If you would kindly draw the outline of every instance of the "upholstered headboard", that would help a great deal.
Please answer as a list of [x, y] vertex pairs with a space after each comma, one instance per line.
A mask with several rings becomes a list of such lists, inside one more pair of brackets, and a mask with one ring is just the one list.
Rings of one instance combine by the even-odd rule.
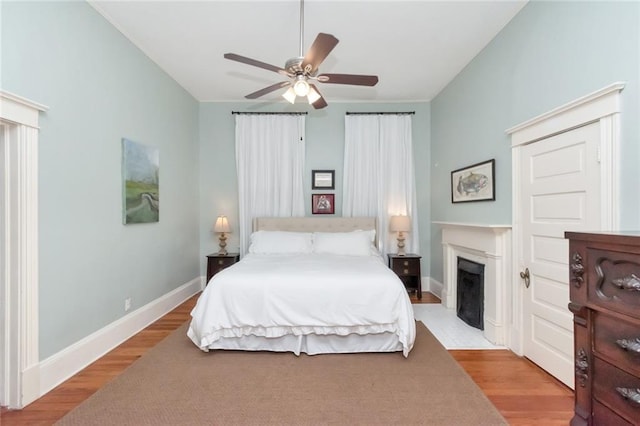
[[253, 219], [253, 230], [257, 231], [261, 230], [274, 231], [311, 232], [347, 232], [357, 230], [366, 230], [375, 229], [377, 237], [377, 221], [375, 217], [263, 217]]

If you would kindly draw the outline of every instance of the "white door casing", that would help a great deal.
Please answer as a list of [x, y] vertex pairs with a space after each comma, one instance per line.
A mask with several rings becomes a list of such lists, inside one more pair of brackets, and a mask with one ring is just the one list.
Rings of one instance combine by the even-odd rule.
[[4, 313], [6, 310], [6, 278], [4, 274], [6, 270], [5, 264], [6, 250], [5, 243], [6, 239], [5, 218], [5, 175], [4, 171], [5, 163], [5, 144], [4, 139], [5, 126], [0, 120], [0, 165], [3, 167], [0, 173], [0, 207], [0, 317], [3, 321], [0, 325], [0, 359], [0, 405], [3, 405], [7, 399], [7, 386], [4, 386], [7, 382], [6, 374], [8, 369], [6, 363], [7, 358], [5, 349], [6, 345], [5, 317]]
[[600, 169], [597, 156], [600, 134], [599, 121], [591, 124], [526, 145], [522, 148], [520, 165], [521, 175], [521, 212], [522, 264], [528, 271], [530, 285], [524, 289], [523, 312], [523, 334], [524, 354], [567, 385], [573, 388], [573, 316], [567, 307], [569, 302], [568, 261], [568, 241], [564, 239], [564, 231], [585, 231], [600, 228]]
[[[573, 205], [565, 199], [549, 202], [552, 196], [542, 197], [534, 201], [534, 209], [544, 207], [548, 209], [544, 214], [570, 218], [576, 215], [576, 209], [583, 201], [598, 210], [595, 229], [593, 224], [586, 224], [591, 230], [618, 230], [619, 204], [618, 152], [621, 103], [621, 92], [625, 83], [618, 82], [548, 112], [507, 130], [511, 137], [512, 153], [513, 261], [513, 297], [514, 315], [511, 330], [511, 349], [521, 355], [530, 356], [530, 341], [524, 344], [525, 336], [524, 327], [538, 327], [535, 331], [542, 345], [552, 352], [560, 353], [554, 346], [573, 349], [573, 328], [561, 338], [561, 328], [554, 328], [537, 316], [540, 312], [533, 309], [543, 305], [551, 317], [561, 324], [571, 317], [567, 308], [568, 292], [559, 281], [568, 281], [568, 268], [549, 258], [566, 257], [562, 262], [567, 263], [568, 254], [567, 245], [545, 235], [557, 235], [558, 230], [578, 230], [577, 223], [551, 224], [546, 232], [540, 231], [540, 218], [527, 228], [522, 218], [532, 218], [532, 212], [523, 198], [531, 196], [522, 193], [522, 181], [529, 179], [531, 168], [523, 172], [524, 157], [539, 154], [531, 145], [540, 142], [561, 143], [563, 136], [554, 139], [550, 137], [584, 126], [579, 132], [587, 132], [592, 138], [595, 134], [598, 141], [590, 153], [568, 143], [565, 149], [556, 155], [569, 157], [568, 163], [558, 165], [568, 167], [572, 161], [574, 170], [581, 154], [586, 167], [591, 156], [590, 170], [598, 167], [595, 177], [585, 179], [596, 179], [600, 194], [590, 193], [592, 200], [573, 198], [579, 204]], [[539, 258], [534, 267], [534, 275], [530, 288], [526, 289], [519, 273], [530, 266], [530, 259], [538, 254]], [[558, 363], [563, 366], [558, 378], [573, 385], [573, 356], [568, 371], [566, 361]], [[554, 159], [550, 167], [540, 162], [540, 167], [536, 173], [560, 174], [561, 170]], [[531, 236], [524, 233], [542, 235], [531, 244]], [[544, 324], [550, 332], [539, 336]], [[529, 304], [525, 315], [525, 304], [534, 300], [536, 304]], [[542, 367], [553, 373], [554, 367]], [[554, 279], [544, 278], [543, 273], [550, 275]], [[540, 152], [550, 148], [542, 146]], [[571, 152], [579, 156], [573, 159]], [[590, 123], [597, 123], [592, 126], [585, 126]], [[537, 214], [544, 215], [539, 209]]]
[[0, 129], [4, 132], [1, 140], [2, 158], [2, 213], [0, 225], [3, 229], [2, 234], [6, 237], [1, 251], [3, 268], [0, 280], [0, 291], [2, 295], [0, 309], [3, 330], [1, 335], [2, 374], [3, 378], [0, 405], [20, 409], [40, 396], [39, 380], [38, 321], [38, 132], [38, 120], [40, 111], [46, 111], [47, 107], [6, 92], [0, 91]]

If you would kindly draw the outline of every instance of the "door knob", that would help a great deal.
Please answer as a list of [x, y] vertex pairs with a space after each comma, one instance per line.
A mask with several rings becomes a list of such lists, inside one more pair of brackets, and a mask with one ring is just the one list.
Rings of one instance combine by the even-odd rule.
[[529, 288], [530, 284], [530, 273], [528, 268], [526, 268], [524, 272], [520, 272], [520, 276], [525, 282], [525, 287], [528, 288]]

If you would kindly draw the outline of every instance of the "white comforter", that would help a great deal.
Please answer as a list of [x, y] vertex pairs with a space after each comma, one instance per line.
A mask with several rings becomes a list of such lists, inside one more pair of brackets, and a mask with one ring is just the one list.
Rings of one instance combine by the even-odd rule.
[[407, 356], [415, 341], [415, 324], [412, 307], [403, 284], [385, 264], [380, 256], [343, 256], [324, 254], [271, 255], [248, 254], [242, 261], [216, 274], [208, 284], [193, 310], [188, 335], [199, 348], [205, 351], [218, 339], [248, 336], [279, 337], [287, 335], [337, 335], [395, 333], [402, 346], [403, 355]]

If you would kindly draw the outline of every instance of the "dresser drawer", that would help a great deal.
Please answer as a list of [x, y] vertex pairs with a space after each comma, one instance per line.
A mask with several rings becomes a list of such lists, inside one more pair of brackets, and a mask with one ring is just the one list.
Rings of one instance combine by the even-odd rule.
[[628, 421], [633, 423], [633, 419], [640, 419], [640, 402], [635, 402], [629, 399], [625, 399], [616, 388], [621, 388], [633, 390], [640, 389], [640, 378], [629, 374], [597, 358], [594, 358], [594, 367], [593, 394], [594, 398], [598, 400], [610, 408]]
[[409, 276], [420, 275], [420, 259], [396, 259], [398, 258], [392, 260], [392, 268], [395, 273], [402, 276]]
[[630, 373], [640, 377], [640, 322], [635, 324], [605, 314], [600, 312], [594, 312], [594, 341], [593, 346], [595, 354], [600, 354], [607, 358], [616, 366]]
[[632, 423], [628, 422], [609, 409], [605, 406], [596, 401], [595, 401], [593, 405], [593, 424], [597, 426], [603, 425], [610, 426], [632, 426]]
[[222, 270], [238, 262], [240, 257], [238, 253], [230, 253], [225, 255], [215, 254], [207, 255], [207, 276], [206, 281], [209, 282], [213, 276]]
[[230, 266], [236, 263], [236, 259], [231, 257], [225, 257], [223, 258], [217, 258], [214, 260], [214, 264], [216, 268], [222, 269], [226, 267]]
[[640, 253], [623, 253], [610, 250], [608, 251], [591, 248], [588, 252], [589, 265], [588, 274], [589, 285], [588, 290], [588, 302], [595, 305], [599, 306], [635, 317], [640, 319]]

